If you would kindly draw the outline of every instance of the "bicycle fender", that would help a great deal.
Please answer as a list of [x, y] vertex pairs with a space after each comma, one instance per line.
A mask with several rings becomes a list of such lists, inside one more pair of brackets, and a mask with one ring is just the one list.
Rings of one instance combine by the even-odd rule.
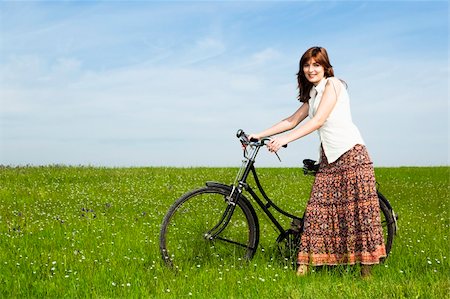
[[207, 181], [206, 184], [207, 187], [212, 187], [221, 189], [230, 190], [230, 191], [232, 190], [232, 186], [217, 182], [211, 181]]

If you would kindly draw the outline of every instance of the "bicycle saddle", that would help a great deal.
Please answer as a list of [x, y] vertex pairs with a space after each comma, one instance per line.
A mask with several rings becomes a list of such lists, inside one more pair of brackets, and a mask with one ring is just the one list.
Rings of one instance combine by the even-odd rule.
[[306, 171], [310, 171], [317, 172], [319, 168], [319, 164], [318, 163], [317, 165], [315, 160], [308, 159], [304, 159], [303, 162], [303, 169]]

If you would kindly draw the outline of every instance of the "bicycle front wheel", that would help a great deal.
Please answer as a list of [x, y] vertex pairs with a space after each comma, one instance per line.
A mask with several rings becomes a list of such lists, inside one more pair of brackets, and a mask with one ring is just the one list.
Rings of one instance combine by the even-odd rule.
[[212, 187], [208, 186], [185, 194], [174, 203], [164, 218], [160, 235], [160, 250], [164, 261], [168, 266], [176, 268], [186, 268], [201, 267], [216, 263], [223, 263], [227, 260], [238, 261], [243, 261], [251, 259], [255, 253], [259, 238], [259, 227], [255, 212], [246, 199], [241, 195], [235, 206], [229, 204], [227, 198], [230, 194], [230, 189]]

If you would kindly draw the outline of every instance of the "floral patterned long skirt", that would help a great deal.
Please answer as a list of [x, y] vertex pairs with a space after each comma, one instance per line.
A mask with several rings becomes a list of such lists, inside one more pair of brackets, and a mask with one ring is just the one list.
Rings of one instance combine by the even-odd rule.
[[365, 146], [358, 144], [344, 154], [335, 162], [328, 164], [327, 159], [322, 150], [320, 167], [316, 177], [306, 209], [304, 219], [304, 226], [298, 256], [298, 264], [316, 265], [361, 264], [378, 264], [381, 258], [386, 256], [374, 173], [373, 166]]

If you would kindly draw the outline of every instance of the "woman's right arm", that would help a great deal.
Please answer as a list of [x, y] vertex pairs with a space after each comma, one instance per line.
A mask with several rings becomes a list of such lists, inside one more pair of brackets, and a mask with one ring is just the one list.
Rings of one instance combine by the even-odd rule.
[[296, 112], [290, 116], [282, 120], [271, 127], [257, 134], [252, 134], [248, 137], [258, 139], [275, 135], [292, 129], [296, 127], [300, 123], [308, 116], [309, 106], [308, 102], [303, 104]]

